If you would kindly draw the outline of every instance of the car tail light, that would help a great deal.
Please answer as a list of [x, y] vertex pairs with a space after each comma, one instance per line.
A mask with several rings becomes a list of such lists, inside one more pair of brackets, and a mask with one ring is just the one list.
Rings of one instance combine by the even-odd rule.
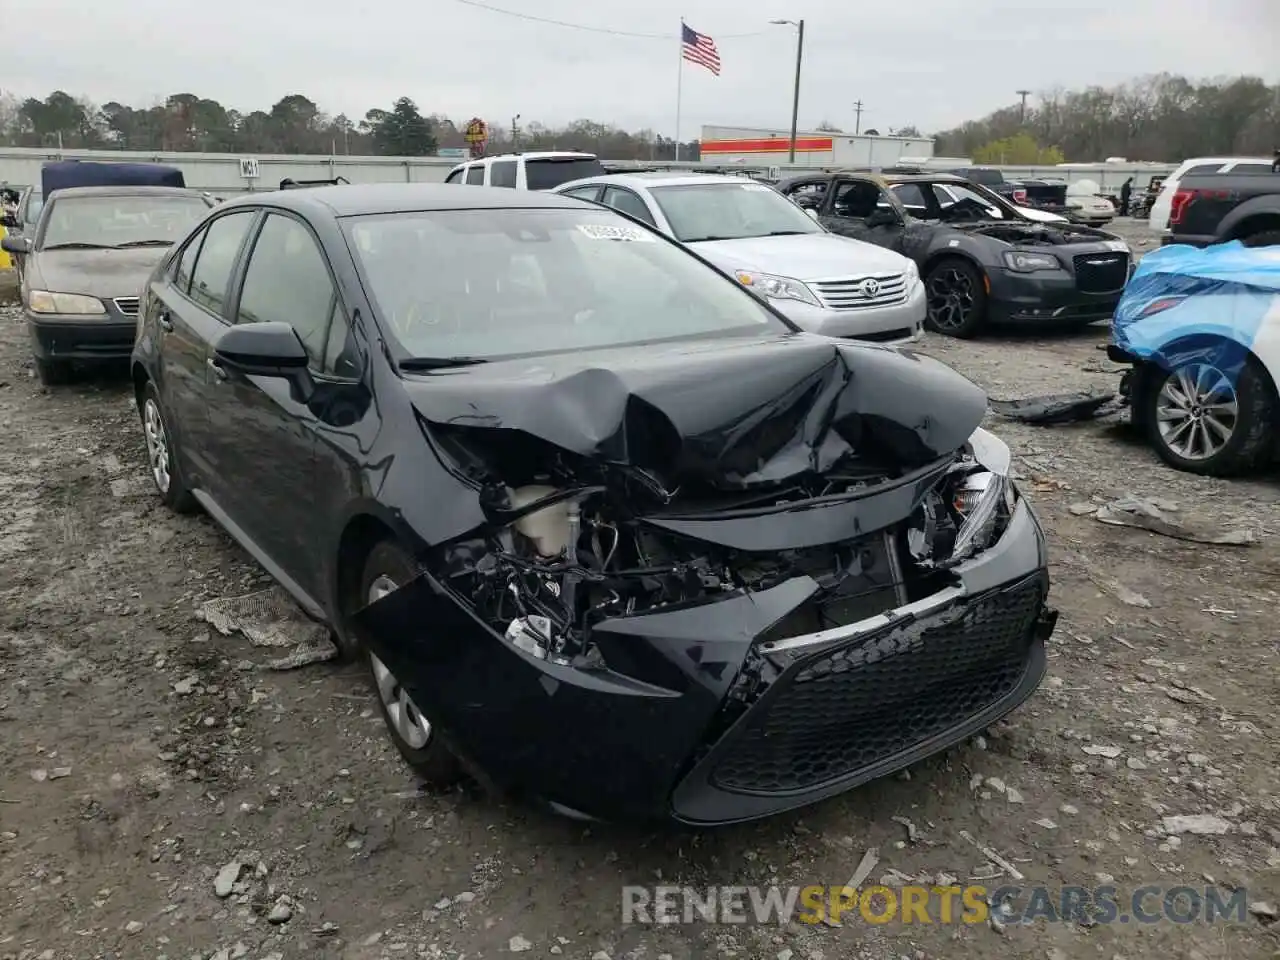
[[1024, 189], [1016, 189], [1012, 191], [1012, 197], [1016, 205], [1025, 205], [1027, 201], [1027, 191]]
[[1181, 224], [1186, 208], [1196, 196], [1196, 191], [1187, 189], [1180, 189], [1172, 196], [1169, 220], [1170, 225]]

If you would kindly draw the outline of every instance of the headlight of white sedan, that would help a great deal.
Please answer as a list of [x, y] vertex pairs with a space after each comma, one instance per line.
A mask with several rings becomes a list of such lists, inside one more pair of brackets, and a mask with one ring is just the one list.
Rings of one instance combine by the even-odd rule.
[[84, 315], [104, 315], [107, 311], [101, 300], [91, 296], [36, 290], [31, 290], [28, 296], [28, 308], [32, 313], [43, 314]]
[[791, 278], [777, 276], [751, 271], [738, 270], [734, 272], [735, 278], [750, 290], [770, 299], [799, 301], [815, 306], [821, 305], [816, 295], [801, 281]]

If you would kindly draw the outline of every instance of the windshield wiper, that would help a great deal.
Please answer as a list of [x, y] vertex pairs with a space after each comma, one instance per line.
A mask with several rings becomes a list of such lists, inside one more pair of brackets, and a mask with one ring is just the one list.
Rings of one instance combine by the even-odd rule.
[[730, 240], [742, 238], [711, 235], [685, 238], [681, 241], [687, 243], [698, 242], [709, 242]]
[[131, 241], [115, 245], [116, 248], [120, 249], [136, 247], [157, 246], [171, 246], [173, 241], [158, 239], [149, 239], [147, 240], [141, 240]]
[[62, 243], [49, 244], [43, 247], [43, 250], [70, 249], [112, 249], [112, 245], [84, 242], [66, 242]]
[[410, 372], [419, 372], [481, 364], [489, 362], [483, 358], [464, 356], [455, 356], [453, 357], [414, 357], [401, 360], [398, 365], [400, 369]]
[[766, 234], [768, 236], [778, 236], [807, 235], [815, 231], [805, 231], [786, 229], [788, 230], [779, 230], [771, 231]]

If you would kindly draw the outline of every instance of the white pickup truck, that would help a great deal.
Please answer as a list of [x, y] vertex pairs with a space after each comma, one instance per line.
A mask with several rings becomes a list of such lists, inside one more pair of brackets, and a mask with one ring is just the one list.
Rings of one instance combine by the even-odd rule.
[[445, 179], [445, 183], [512, 188], [522, 190], [549, 190], [571, 181], [604, 174], [606, 170], [594, 154], [560, 151], [541, 151], [479, 158], [454, 167]]

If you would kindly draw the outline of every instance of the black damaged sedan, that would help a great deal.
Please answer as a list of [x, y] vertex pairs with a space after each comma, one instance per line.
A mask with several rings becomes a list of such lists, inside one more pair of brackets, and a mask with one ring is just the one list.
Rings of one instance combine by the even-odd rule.
[[675, 243], [606, 209], [558, 195], [435, 185], [333, 186], [250, 196], [221, 205], [158, 266], [145, 291], [132, 369], [153, 479], [168, 506], [207, 511], [318, 620], [332, 626], [346, 653], [366, 659], [391, 738], [410, 765], [435, 784], [469, 773], [578, 817], [671, 819], [695, 825], [734, 822], [791, 810], [889, 773], [983, 729], [1031, 695], [1045, 671], [1044, 643], [1052, 629], [1044, 536], [1010, 477], [1008, 448], [978, 427], [987, 405], [980, 389], [926, 357], [802, 333], [750, 292]]

